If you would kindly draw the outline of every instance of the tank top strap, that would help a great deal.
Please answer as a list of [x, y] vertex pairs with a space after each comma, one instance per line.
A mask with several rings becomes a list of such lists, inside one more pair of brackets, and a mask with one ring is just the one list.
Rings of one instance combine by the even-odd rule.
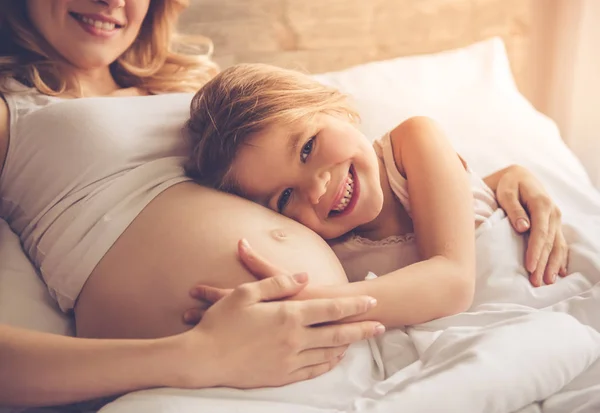
[[375, 142], [374, 147], [377, 154], [382, 160], [385, 167], [388, 180], [392, 190], [410, 216], [411, 210], [408, 189], [408, 181], [397, 169], [393, 153], [393, 149], [392, 147], [390, 133], [388, 132], [381, 138]]
[[[19, 140], [19, 121], [23, 119], [28, 115], [40, 109], [62, 100], [62, 98], [41, 94], [36, 88], [29, 87], [14, 79], [5, 79], [3, 87], [9, 91], [2, 93], [7, 104], [9, 112], [9, 138], [11, 143], [9, 145], [9, 155], [12, 151], [12, 149]], [[2, 182], [0, 179], [0, 187]]]
[[6, 79], [3, 86], [10, 91], [3, 94], [8, 106], [10, 114], [11, 132], [13, 128], [13, 124], [18, 119], [41, 108], [61, 100], [61, 98], [42, 94], [36, 89], [25, 85], [14, 79]]

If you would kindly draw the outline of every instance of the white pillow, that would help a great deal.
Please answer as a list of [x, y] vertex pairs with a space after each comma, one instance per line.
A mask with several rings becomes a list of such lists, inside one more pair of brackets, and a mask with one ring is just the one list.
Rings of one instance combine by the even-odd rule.
[[483, 176], [514, 163], [520, 164], [532, 170], [544, 183], [561, 208], [566, 205], [560, 191], [554, 191], [556, 180], [578, 185], [584, 196], [598, 196], [583, 166], [564, 143], [554, 122], [536, 110], [519, 92], [515, 84], [504, 45], [500, 38], [493, 38], [464, 48], [434, 54], [406, 57], [361, 65], [341, 71], [314, 75], [317, 80], [336, 87], [352, 96], [362, 119], [361, 130], [371, 139], [376, 139], [408, 117], [419, 115], [429, 116], [438, 121], [458, 152], [464, 157], [475, 171]]
[[60, 312], [54, 301], [50, 296], [45, 285], [36, 273], [35, 269], [22, 250], [19, 240], [5, 221], [0, 220], [0, 323], [13, 325], [56, 334], [70, 335], [74, 332], [71, 319]]

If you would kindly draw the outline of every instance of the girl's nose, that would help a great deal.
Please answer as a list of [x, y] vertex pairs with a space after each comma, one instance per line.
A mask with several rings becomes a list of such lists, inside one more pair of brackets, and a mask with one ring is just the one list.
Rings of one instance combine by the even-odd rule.
[[326, 194], [329, 183], [331, 178], [331, 174], [327, 171], [316, 174], [309, 186], [308, 197], [310, 202], [314, 205], [318, 204], [323, 196]]

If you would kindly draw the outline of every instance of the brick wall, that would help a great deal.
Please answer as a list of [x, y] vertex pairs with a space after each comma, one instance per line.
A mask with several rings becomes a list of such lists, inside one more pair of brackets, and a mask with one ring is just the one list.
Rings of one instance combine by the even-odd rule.
[[531, 44], [532, 0], [190, 0], [191, 6], [182, 18], [182, 26], [186, 31], [211, 37], [215, 45], [215, 59], [223, 67], [240, 62], [262, 62], [304, 69], [314, 73], [340, 69], [367, 61], [388, 59], [399, 56], [432, 52], [463, 46], [493, 36], [500, 36], [505, 40], [514, 72], [522, 92], [528, 93], [528, 60]]

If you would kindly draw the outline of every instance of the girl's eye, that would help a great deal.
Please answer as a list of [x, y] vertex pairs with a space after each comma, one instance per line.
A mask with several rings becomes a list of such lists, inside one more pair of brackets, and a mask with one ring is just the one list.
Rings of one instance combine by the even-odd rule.
[[305, 163], [307, 160], [313, 149], [314, 143], [316, 137], [312, 137], [302, 148], [300, 155], [301, 162]]
[[277, 202], [277, 208], [279, 213], [282, 213], [285, 208], [289, 202], [291, 196], [293, 192], [293, 188], [286, 188], [282, 193]]

